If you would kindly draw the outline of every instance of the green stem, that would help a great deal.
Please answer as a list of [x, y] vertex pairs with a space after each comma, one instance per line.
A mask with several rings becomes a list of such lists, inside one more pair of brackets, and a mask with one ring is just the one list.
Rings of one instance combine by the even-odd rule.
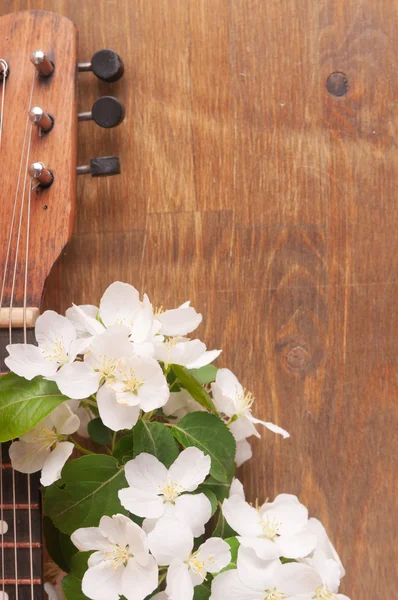
[[90, 455], [95, 453], [86, 449], [73, 439], [72, 436], [68, 436], [68, 439], [74, 444], [75, 448], [79, 450], [82, 453], [86, 455]]
[[94, 408], [98, 408], [97, 402], [89, 399], [87, 397], [83, 402], [87, 404], [96, 407]]

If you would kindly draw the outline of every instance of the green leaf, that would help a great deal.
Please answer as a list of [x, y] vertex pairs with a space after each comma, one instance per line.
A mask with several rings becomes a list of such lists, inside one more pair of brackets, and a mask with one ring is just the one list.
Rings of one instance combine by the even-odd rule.
[[231, 552], [231, 560], [229, 564], [220, 572], [222, 572], [230, 570], [233, 570], [237, 568], [237, 563], [238, 551], [240, 544], [236, 537], [231, 537], [227, 539], [224, 540], [229, 544]]
[[124, 474], [124, 468], [119, 466], [116, 458], [106, 455], [90, 455], [81, 457], [66, 464], [62, 472], [62, 478], [46, 490], [44, 505], [45, 513], [51, 518], [58, 529], [65, 533], [70, 535], [77, 529], [81, 527], [98, 526], [100, 519], [103, 515], [111, 516], [117, 513], [126, 514], [118, 498], [118, 491], [128, 486]]
[[215, 495], [220, 503], [222, 503], [224, 499], [229, 496], [230, 488], [231, 487], [230, 483], [223, 483], [218, 481], [212, 477], [209, 477], [206, 481], [201, 484], [201, 486], [211, 490]]
[[211, 469], [210, 474], [218, 481], [226, 483], [231, 482], [235, 468], [235, 462], [236, 442], [231, 432], [221, 419], [215, 415], [203, 412], [195, 412], [186, 415], [177, 425], [173, 425], [172, 431], [179, 442], [186, 448], [191, 446], [195, 446], [211, 457]]
[[62, 588], [67, 600], [89, 600], [87, 596], [82, 591], [82, 579], [88, 567], [87, 562], [91, 552], [78, 552], [72, 557], [70, 573], [62, 580]]
[[198, 369], [188, 369], [188, 371], [199, 383], [203, 385], [211, 383], [215, 381], [218, 369], [213, 365], [210, 364], [205, 366]]
[[110, 429], [103, 424], [102, 420], [98, 417], [90, 421], [87, 428], [90, 436], [92, 440], [96, 443], [100, 445], [109, 445], [112, 443], [113, 433]]
[[219, 537], [223, 539], [229, 538], [237, 534], [229, 525], [225, 519], [221, 509], [220, 511], [216, 526], [212, 534], [212, 537]]
[[186, 389], [197, 402], [206, 409], [218, 414], [212, 399], [199, 382], [184, 366], [172, 364], [171, 367], [182, 387]]
[[211, 592], [211, 589], [204, 583], [198, 586], [195, 586], [194, 591], [194, 599], [192, 600], [209, 600]]
[[52, 560], [65, 572], [69, 572], [71, 568], [71, 562], [72, 556], [78, 552], [77, 549], [71, 541], [70, 537], [57, 529], [49, 517], [45, 516], [43, 520], [43, 531], [45, 539], [46, 550], [47, 550]]
[[133, 430], [133, 438], [134, 442], [133, 453], [133, 458], [144, 452], [151, 454], [157, 457], [168, 469], [176, 459], [179, 453], [178, 445], [169, 427], [162, 423], [139, 420]]
[[134, 443], [133, 438], [133, 432], [131, 431], [126, 435], [121, 438], [116, 444], [113, 452], [113, 456], [118, 460], [120, 464], [125, 464], [128, 460], [132, 459], [134, 455], [133, 452], [133, 447]]
[[37, 377], [29, 381], [12, 373], [0, 377], [0, 442], [5, 442], [19, 437], [37, 425], [59, 405], [70, 398], [61, 394], [56, 384], [41, 377]]

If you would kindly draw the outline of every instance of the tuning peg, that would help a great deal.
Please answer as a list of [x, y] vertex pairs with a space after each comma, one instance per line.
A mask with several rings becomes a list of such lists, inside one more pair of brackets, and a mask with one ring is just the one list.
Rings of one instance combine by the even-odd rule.
[[54, 176], [50, 169], [47, 168], [44, 163], [40, 162], [36, 162], [29, 165], [28, 172], [31, 178], [34, 183], [34, 189], [41, 188], [47, 188], [51, 186], [54, 180]]
[[91, 111], [83, 112], [78, 114], [78, 121], [87, 121], [92, 120], [101, 127], [106, 128], [112, 128], [117, 126], [124, 120], [125, 112], [124, 106], [117, 98], [110, 96], [103, 96], [94, 102]]
[[91, 174], [92, 177], [100, 177], [117, 175], [121, 173], [119, 157], [115, 156], [108, 156], [104, 157], [98, 157], [91, 159], [89, 165], [77, 166], [77, 175], [86, 174]]
[[124, 70], [124, 64], [120, 57], [115, 51], [108, 49], [104, 49], [95, 53], [92, 58], [91, 62], [81, 63], [78, 64], [78, 71], [83, 72], [91, 71], [100, 79], [107, 82], [114, 82], [118, 80], [123, 76]]

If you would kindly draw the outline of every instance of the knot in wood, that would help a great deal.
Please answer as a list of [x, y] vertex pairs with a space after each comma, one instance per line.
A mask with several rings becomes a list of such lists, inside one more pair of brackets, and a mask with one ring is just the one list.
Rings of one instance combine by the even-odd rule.
[[289, 370], [296, 372], [302, 372], [306, 370], [306, 366], [309, 359], [309, 353], [304, 347], [300, 346], [296, 346], [290, 350], [286, 355], [286, 360]]

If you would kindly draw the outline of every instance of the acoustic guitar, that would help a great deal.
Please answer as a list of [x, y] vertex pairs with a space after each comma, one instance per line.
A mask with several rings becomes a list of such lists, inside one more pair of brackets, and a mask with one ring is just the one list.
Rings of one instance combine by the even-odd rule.
[[[90, 174], [95, 177], [120, 174], [119, 158], [111, 156], [92, 159], [88, 165], [76, 167], [78, 121], [93, 119], [99, 126], [107, 128], [119, 125], [125, 116], [120, 100], [106, 95], [95, 102], [91, 111], [77, 114], [77, 71], [91, 71], [102, 80], [109, 82], [117, 81], [123, 74], [124, 67], [120, 58], [113, 50], [102, 50], [93, 55], [92, 62], [77, 64], [77, 31], [75, 25], [65, 17], [42, 11], [15, 12], [0, 18], [0, 233], [0, 372], [5, 373], [5, 346], [11, 342], [34, 342], [34, 326], [39, 313], [46, 277], [71, 236], [74, 217], [77, 174]], [[7, 444], [0, 447], [0, 537], [1, 541], [0, 574], [0, 600], [43, 600], [43, 584], [40, 487], [38, 477], [14, 472], [8, 459]]]

